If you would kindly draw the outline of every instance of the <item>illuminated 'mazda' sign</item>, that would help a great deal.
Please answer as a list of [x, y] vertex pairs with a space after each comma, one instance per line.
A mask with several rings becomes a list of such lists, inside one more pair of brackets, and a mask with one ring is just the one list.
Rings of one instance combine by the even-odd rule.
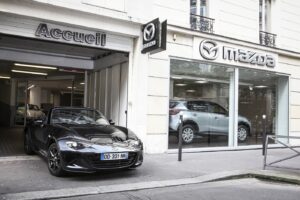
[[65, 30], [63, 30], [59, 28], [49, 28], [47, 24], [44, 23], [40, 23], [35, 33], [35, 36], [39, 37], [43, 37], [49, 39], [72, 41], [78, 43], [83, 43], [92, 45], [105, 46], [106, 44], [106, 35], [107, 34], [98, 32], [91, 34], [93, 33], [83, 33], [75, 31]]

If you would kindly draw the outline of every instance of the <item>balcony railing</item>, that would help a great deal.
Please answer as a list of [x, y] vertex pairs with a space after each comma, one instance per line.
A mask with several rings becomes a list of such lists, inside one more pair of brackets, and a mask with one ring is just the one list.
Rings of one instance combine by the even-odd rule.
[[263, 45], [273, 47], [277, 46], [276, 45], [276, 36], [278, 35], [262, 31], [260, 31], [260, 44]]
[[214, 32], [213, 27], [214, 23], [214, 19], [198, 15], [190, 14], [190, 17], [191, 29], [196, 30], [203, 32], [212, 33]]

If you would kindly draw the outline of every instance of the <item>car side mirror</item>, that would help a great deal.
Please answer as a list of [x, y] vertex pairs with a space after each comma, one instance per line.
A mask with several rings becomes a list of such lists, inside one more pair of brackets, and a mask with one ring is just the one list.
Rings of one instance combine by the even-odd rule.
[[111, 119], [109, 119], [110, 126], [111, 125], [115, 125], [115, 122]]
[[38, 119], [34, 120], [34, 125], [43, 127], [44, 126], [46, 122], [46, 118], [42, 118], [44, 119]]

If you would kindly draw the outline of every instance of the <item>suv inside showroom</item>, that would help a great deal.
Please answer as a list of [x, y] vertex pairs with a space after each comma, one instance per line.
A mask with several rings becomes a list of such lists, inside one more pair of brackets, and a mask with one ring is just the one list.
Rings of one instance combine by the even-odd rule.
[[[196, 135], [207, 135], [209, 134], [215, 136], [221, 135], [226, 136], [228, 135], [228, 126], [229, 118], [228, 111], [217, 103], [201, 100], [171, 100], [169, 106], [169, 126], [170, 134], [174, 134], [177, 136], [179, 130], [180, 120], [180, 115], [184, 116], [183, 117], [183, 121], [182, 136], [183, 142], [187, 144], [192, 143]], [[242, 116], [238, 116], [238, 138], [239, 142], [245, 142], [250, 134], [251, 124], [249, 120]]]

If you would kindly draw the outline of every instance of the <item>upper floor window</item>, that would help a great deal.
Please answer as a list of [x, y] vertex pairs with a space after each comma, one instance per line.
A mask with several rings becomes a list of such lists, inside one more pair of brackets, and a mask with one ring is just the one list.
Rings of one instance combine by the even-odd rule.
[[271, 12], [272, 0], [259, 0], [259, 21], [260, 39], [260, 44], [268, 46], [275, 46], [275, 44], [276, 34], [271, 33]]
[[197, 12], [197, 0], [190, 0], [190, 14], [195, 14], [196, 16]]
[[271, 21], [270, 22], [271, 16], [270, 18], [271, 10], [271, 0], [259, 0], [259, 25], [260, 31], [264, 31], [268, 32], [270, 31], [270, 27]]
[[207, 0], [190, 0], [190, 14], [198, 15], [202, 16], [207, 17], [208, 12], [207, 11]]
[[208, 15], [208, 4], [207, 0], [190, 0], [190, 18], [191, 28], [195, 30], [200, 30], [198, 31], [204, 32], [213, 33], [213, 27], [214, 19], [207, 17]]
[[207, 16], [207, 1], [205, 0], [200, 0], [200, 16]]

